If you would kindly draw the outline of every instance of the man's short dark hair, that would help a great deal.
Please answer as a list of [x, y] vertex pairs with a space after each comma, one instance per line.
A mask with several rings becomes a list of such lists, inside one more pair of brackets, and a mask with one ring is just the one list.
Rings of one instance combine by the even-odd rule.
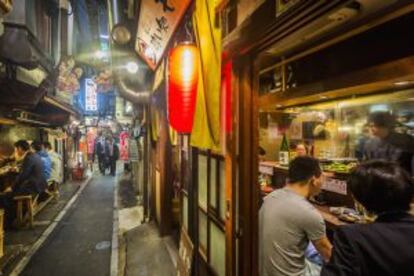
[[29, 143], [25, 140], [18, 140], [18, 141], [14, 143], [14, 147], [19, 148], [24, 151], [28, 151], [30, 148], [30, 147]]
[[52, 147], [50, 143], [51, 142], [45, 141], [47, 142], [43, 142], [43, 145], [46, 149], [50, 149], [48, 150], [52, 149]]
[[301, 156], [296, 158], [290, 162], [288, 175], [290, 183], [293, 183], [307, 181], [313, 177], [320, 177], [322, 172], [320, 166], [319, 161], [313, 157], [307, 156]]
[[369, 161], [361, 164], [352, 172], [348, 181], [349, 188], [356, 199], [359, 202], [369, 211], [376, 214], [393, 211], [408, 211], [410, 208], [410, 203], [414, 195], [414, 184], [408, 172], [395, 163], [376, 160], [378, 161]]
[[31, 145], [32, 148], [37, 152], [41, 151], [42, 149], [42, 143], [39, 141], [33, 141]]
[[375, 111], [377, 112], [370, 113], [368, 119], [368, 123], [371, 123], [378, 127], [381, 127], [389, 129], [393, 128], [395, 125], [395, 117], [391, 114], [389, 112], [381, 111]]

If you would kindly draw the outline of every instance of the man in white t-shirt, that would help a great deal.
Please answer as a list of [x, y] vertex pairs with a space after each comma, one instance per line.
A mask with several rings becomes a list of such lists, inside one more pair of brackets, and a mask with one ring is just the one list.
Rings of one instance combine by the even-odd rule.
[[43, 145], [49, 156], [51, 160], [52, 165], [51, 168], [50, 180], [56, 181], [57, 183], [62, 184], [63, 180], [63, 165], [62, 156], [53, 150], [50, 143], [48, 142], [44, 142]]
[[259, 214], [260, 276], [279, 275], [295, 276], [310, 275], [310, 270], [305, 259], [305, 251], [310, 241], [325, 260], [329, 260], [332, 247], [326, 235], [324, 221], [320, 213], [306, 200], [311, 196], [320, 192], [322, 170], [321, 172], [318, 160], [308, 156], [302, 156], [295, 159], [290, 163], [289, 170], [289, 182], [285, 188], [274, 191], [265, 198]]

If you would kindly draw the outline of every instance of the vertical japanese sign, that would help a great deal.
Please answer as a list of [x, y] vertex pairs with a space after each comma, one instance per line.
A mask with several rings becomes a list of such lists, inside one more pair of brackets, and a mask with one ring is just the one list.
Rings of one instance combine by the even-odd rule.
[[127, 161], [129, 160], [129, 133], [126, 131], [122, 131], [119, 136], [120, 143], [119, 141], [120, 149], [120, 160]]
[[186, 10], [191, 2], [191, 0], [149, 0], [147, 1], [141, 1], [140, 13], [138, 23], [137, 39], [135, 45], [136, 52], [142, 57], [153, 71], [158, 65], [171, 38]]
[[97, 86], [95, 82], [91, 79], [85, 79], [85, 111], [97, 111]]
[[[95, 142], [97, 134], [96, 133], [96, 129], [94, 128], [92, 128], [88, 130], [86, 135], [87, 149], [88, 156], [93, 155], [95, 151]], [[93, 157], [89, 158], [92, 159], [93, 159]]]

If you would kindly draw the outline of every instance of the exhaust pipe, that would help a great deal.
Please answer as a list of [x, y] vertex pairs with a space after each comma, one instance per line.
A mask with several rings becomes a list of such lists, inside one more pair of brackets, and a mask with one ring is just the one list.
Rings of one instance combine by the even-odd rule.
[[134, 104], [143, 104], [145, 105], [150, 104], [151, 98], [151, 92], [149, 91], [137, 91], [132, 89], [128, 87], [124, 80], [122, 79], [118, 76], [115, 77], [116, 81], [116, 85], [118, 86], [118, 91], [121, 97], [129, 101]]

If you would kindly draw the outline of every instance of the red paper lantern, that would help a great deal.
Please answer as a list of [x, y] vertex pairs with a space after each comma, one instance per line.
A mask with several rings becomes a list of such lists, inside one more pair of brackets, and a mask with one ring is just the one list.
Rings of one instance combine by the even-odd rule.
[[169, 59], [168, 108], [170, 125], [179, 133], [191, 133], [193, 126], [199, 72], [199, 55], [198, 48], [192, 44], [180, 44], [171, 51]]

